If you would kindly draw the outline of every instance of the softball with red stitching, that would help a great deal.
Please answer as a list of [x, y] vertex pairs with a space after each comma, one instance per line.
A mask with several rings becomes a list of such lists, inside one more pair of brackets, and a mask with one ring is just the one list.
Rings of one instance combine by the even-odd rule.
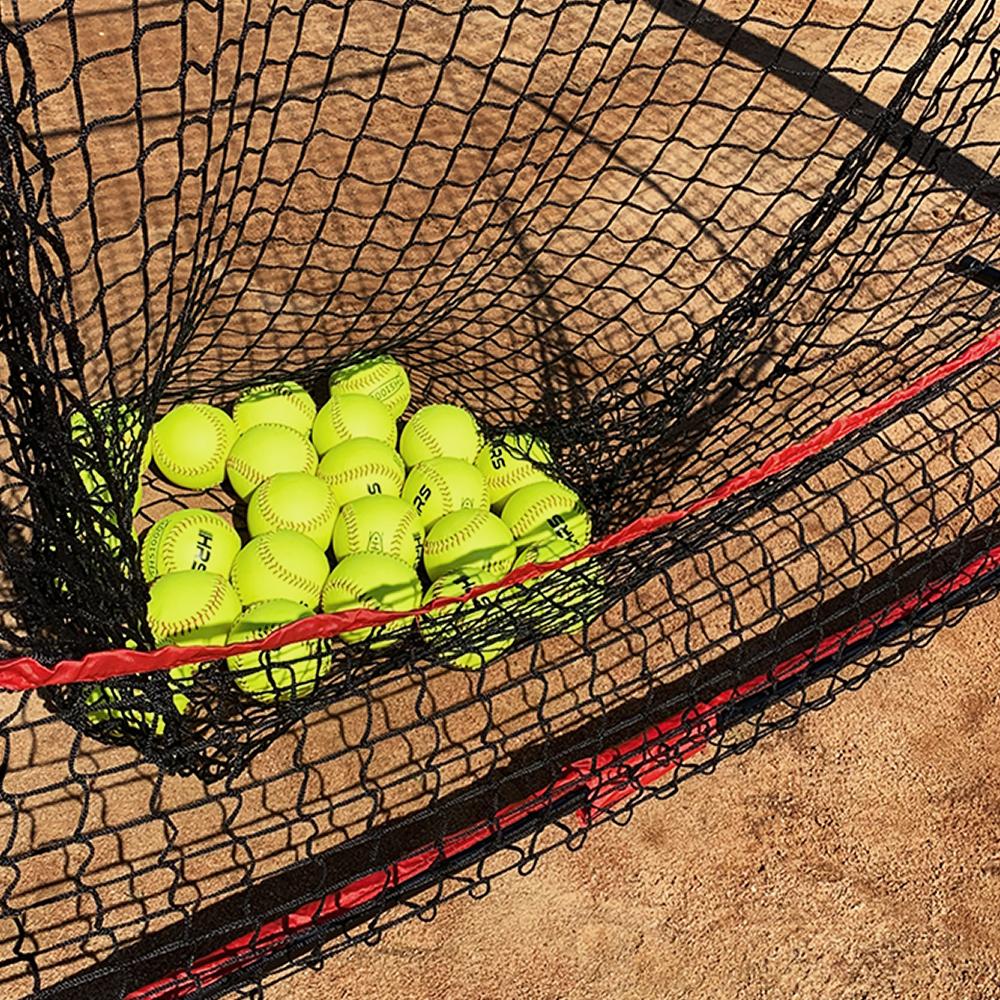
[[359, 498], [345, 505], [339, 515], [334, 528], [332, 541], [334, 553], [338, 561], [350, 555], [365, 552], [379, 552], [395, 557], [410, 566], [416, 566], [422, 553], [424, 532], [415, 509], [406, 501], [394, 496], [374, 495]]
[[[184, 570], [163, 575], [150, 586], [147, 610], [147, 620], [157, 646], [224, 645], [232, 623], [241, 612], [240, 601], [234, 589], [223, 575], [198, 570]], [[201, 664], [187, 664], [170, 669], [169, 673], [173, 704], [182, 714], [189, 705], [188, 691]]]
[[[329, 613], [352, 609], [370, 609], [402, 612], [418, 608], [421, 602], [421, 585], [415, 571], [404, 562], [386, 554], [377, 552], [364, 552], [347, 556], [336, 565], [325, 584], [322, 596], [322, 611]], [[371, 649], [384, 648], [399, 640], [413, 623], [412, 617], [402, 617], [379, 626], [349, 630], [340, 634], [339, 638], [346, 642], [360, 642], [371, 639]]]
[[219, 574], [227, 578], [233, 561], [241, 546], [241, 540], [235, 529], [218, 513], [203, 509], [190, 509], [173, 512], [155, 523], [145, 537], [141, 552], [141, 562], [144, 575], [148, 582], [168, 573], [190, 569]]
[[172, 409], [154, 425], [152, 432], [152, 455], [160, 473], [171, 483], [189, 489], [204, 490], [220, 485], [225, 475], [227, 459], [237, 438], [236, 428], [231, 418], [220, 408], [201, 403], [184, 403]]
[[310, 441], [306, 436], [291, 428], [280, 424], [258, 424], [240, 436], [233, 445], [226, 462], [226, 474], [233, 489], [241, 499], [247, 499], [256, 487], [269, 478], [282, 472], [294, 472], [315, 473], [317, 466], [317, 455]]
[[312, 427], [312, 443], [321, 456], [337, 445], [351, 439], [364, 437], [382, 441], [394, 449], [397, 441], [396, 421], [384, 404], [374, 397], [353, 393], [336, 393], [319, 409]]
[[313, 541], [304, 535], [291, 530], [282, 530], [264, 534], [252, 539], [240, 552], [234, 561], [230, 578], [244, 608], [262, 601], [280, 598], [296, 602], [314, 611], [319, 605], [321, 593], [329, 571], [329, 564], [323, 550]]
[[163, 575], [150, 586], [147, 613], [149, 627], [158, 645], [215, 645], [224, 643], [230, 627], [242, 609], [235, 591], [225, 577], [219, 574], [195, 570], [183, 570]]
[[401, 497], [413, 505], [425, 530], [444, 515], [463, 508], [484, 509], [489, 506], [487, 486], [483, 474], [472, 464], [456, 458], [442, 457], [419, 463], [408, 473]]
[[233, 417], [238, 433], [242, 434], [255, 426], [265, 423], [285, 425], [305, 435], [310, 433], [316, 413], [316, 405], [307, 391], [299, 384], [293, 381], [284, 381], [249, 387], [242, 392], [233, 407]]
[[334, 524], [338, 513], [338, 507], [331, 485], [315, 476], [300, 472], [286, 472], [270, 477], [258, 486], [251, 496], [247, 514], [247, 527], [252, 537], [279, 530], [295, 531], [308, 537], [322, 549], [329, 548]]
[[510, 529], [518, 549], [531, 545], [543, 545], [557, 537], [577, 550], [590, 543], [592, 532], [591, 518], [576, 493], [562, 484], [548, 480], [526, 486], [514, 492], [506, 502], [500, 516]]
[[546, 481], [548, 477], [540, 466], [551, 463], [551, 454], [547, 445], [540, 438], [527, 434], [505, 434], [489, 442], [478, 454], [475, 464], [486, 480], [490, 504], [495, 511], [499, 510], [515, 491], [533, 483]]
[[505, 575], [514, 561], [516, 551], [510, 530], [500, 518], [488, 511], [463, 509], [444, 516], [431, 527], [425, 538], [423, 557], [425, 570], [432, 581], [446, 574], [461, 571], [467, 575], [478, 574], [487, 579], [496, 580]]
[[329, 377], [329, 387], [331, 394], [344, 393], [358, 393], [368, 395], [382, 402], [392, 414], [394, 420], [400, 417], [410, 402], [411, 390], [407, 373], [400, 363], [388, 355], [381, 355], [337, 369]]
[[323, 458], [319, 465], [317, 475], [331, 486], [337, 503], [342, 507], [351, 501], [364, 496], [377, 494], [399, 496], [403, 487], [405, 476], [404, 464], [399, 455], [383, 441], [370, 438], [357, 438], [343, 442], [331, 449]]
[[[261, 702], [283, 701], [307, 696], [314, 691], [319, 680], [332, 666], [332, 659], [325, 654], [322, 640], [310, 640], [287, 644], [274, 650], [240, 654], [228, 658], [227, 665], [236, 686], [247, 695]], [[256, 604], [245, 610], [235, 621], [228, 637], [228, 643], [234, 643], [260, 640], [285, 624], [309, 617], [313, 613], [302, 605], [283, 599], [273, 599]]]
[[476, 418], [465, 408], [448, 404], [432, 404], [420, 408], [405, 425], [399, 439], [399, 451], [408, 469], [432, 458], [445, 457], [458, 458], [470, 463], [474, 462], [484, 442]]

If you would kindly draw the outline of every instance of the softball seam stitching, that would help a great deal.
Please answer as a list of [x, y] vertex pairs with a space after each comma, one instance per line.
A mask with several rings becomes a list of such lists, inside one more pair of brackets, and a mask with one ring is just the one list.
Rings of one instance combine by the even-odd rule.
[[[524, 530], [515, 531], [513, 525], [508, 525], [516, 537], [520, 537], [540, 525], [537, 521], [530, 521], [531, 515], [542, 514], [542, 521], [547, 520], [549, 516], [560, 515], [565, 516], [578, 511], [583, 515], [587, 515], [586, 511], [578, 501], [574, 501], [571, 507], [567, 509], [558, 508], [554, 510], [549, 508], [552, 498], [548, 497], [543, 499], [537, 500], [522, 511], [519, 517], [515, 519], [515, 524], [521, 524], [525, 519], [530, 522]], [[546, 513], [547, 509], [551, 510], [551, 513]]]
[[[185, 526], [192, 523], [202, 523], [217, 528], [228, 529], [231, 538], [235, 538], [238, 552], [240, 541], [238, 535], [233, 528], [218, 515], [213, 512], [206, 510], [193, 509], [186, 512], [195, 516], [192, 520], [185, 522]], [[165, 558], [176, 547], [178, 531], [174, 530], [176, 523], [164, 525], [164, 536], [160, 541], [157, 555]]]
[[[269, 545], [265, 543], [257, 546], [256, 551], [265, 567], [271, 570], [279, 580], [295, 585], [308, 594], [312, 595], [314, 586], [313, 582], [307, 578], [287, 569], [270, 550]], [[239, 586], [236, 580], [238, 573], [234, 571], [233, 576], [233, 584], [239, 592]]]
[[189, 632], [206, 623], [207, 617], [213, 615], [220, 609], [225, 595], [227, 585], [222, 577], [222, 584], [215, 584], [211, 596], [199, 615], [194, 615], [177, 621], [174, 626], [164, 637], [172, 640]]
[[[316, 411], [311, 399], [304, 389], [300, 387], [287, 393], [278, 393], [278, 397], [285, 401], [289, 402], [305, 416], [309, 418], [310, 425], [315, 418]], [[241, 403], [249, 404], [257, 400], [238, 400], [234, 406], [233, 419], [236, 424], [236, 413]], [[272, 421], [261, 421], [267, 423]]]
[[406, 480], [400, 472], [397, 466], [382, 465], [378, 463], [369, 463], [362, 466], [357, 466], [346, 472], [326, 474], [320, 474], [319, 478], [336, 485], [345, 485], [358, 475], [364, 476], [378, 474], [386, 474], [390, 477], [399, 480], [401, 484]]
[[[158, 458], [157, 463], [164, 472], [173, 472], [185, 475], [192, 475], [209, 472], [216, 469], [220, 461], [226, 464], [228, 453], [223, 452], [222, 441], [217, 436], [211, 459], [207, 463], [196, 466], [186, 466], [171, 462], [161, 463]], [[230, 419], [224, 414], [219, 412], [205, 404], [188, 404], [197, 407], [199, 413], [204, 413], [222, 438], [228, 435], [229, 427], [221, 418]]]
[[[359, 588], [354, 582], [338, 578], [332, 581], [328, 580], [321, 595], [321, 604], [325, 604], [328, 589], [339, 588], [349, 597], [359, 602], [360, 606], [368, 610], [381, 610], [376, 601]], [[348, 607], [336, 610], [350, 610]]]
[[[362, 548], [362, 540], [360, 532], [359, 523], [354, 511], [345, 506], [341, 513], [345, 524], [349, 549], [349, 554], [361, 553], [368, 550]], [[390, 537], [390, 545], [400, 552], [407, 537], [413, 537], [413, 527], [419, 524], [416, 514], [407, 513], [399, 519]], [[383, 554], [392, 555], [393, 553], [383, 551]], [[407, 524], [408, 519], [411, 523]], [[403, 562], [402, 557], [398, 556]]]
[[[516, 486], [525, 474], [529, 472], [541, 475], [542, 479], [546, 478], [545, 473], [537, 466], [525, 460], [518, 459], [518, 466], [503, 473], [488, 478], [488, 487], [506, 489], [512, 486]], [[523, 483], [522, 485], [533, 485], [533, 481]]]
[[422, 423], [411, 423], [405, 428], [411, 431], [427, 449], [431, 453], [432, 457], [443, 457], [444, 454], [438, 441]]
[[[480, 517], [470, 523], [458, 533], [448, 536], [446, 540], [435, 541], [433, 544], [425, 539], [424, 550], [425, 559], [428, 554], [433, 555], [443, 554], [443, 547], [446, 542], [450, 545], [464, 542], [469, 540], [475, 531], [489, 523], [484, 517]], [[486, 514], [486, 511], [476, 511], [480, 514]], [[505, 546], [513, 543], [505, 542]]]
[[280, 524], [285, 527], [271, 530], [291, 530], [308, 531], [312, 529], [322, 527], [325, 522], [332, 519], [336, 509], [336, 500], [328, 490], [327, 504], [320, 513], [305, 521], [299, 521], [281, 517], [275, 509], [271, 506], [265, 480], [260, 489], [255, 492], [253, 501], [259, 504], [261, 513], [268, 522]]
[[[443, 505], [450, 508], [449, 512], [459, 509], [455, 504], [457, 493], [452, 491], [451, 484], [437, 468], [424, 468], [421, 473], [428, 479], [436, 479], [437, 486], [443, 495], [447, 497], [448, 503]], [[476, 499], [481, 502], [476, 506], [483, 507], [489, 505], [489, 491], [485, 481], [482, 493]], [[463, 496], [467, 495], [463, 490]]]
[[167, 515], [155, 524], [145, 538], [141, 553], [141, 565], [144, 577], [148, 580], [153, 580], [157, 577], [158, 547], [160, 538], [168, 526], [166, 522]]

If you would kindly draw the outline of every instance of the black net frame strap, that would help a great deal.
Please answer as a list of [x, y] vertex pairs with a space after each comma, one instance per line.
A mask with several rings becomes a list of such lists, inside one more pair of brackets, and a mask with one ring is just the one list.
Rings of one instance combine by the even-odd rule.
[[223, 646], [166, 646], [150, 651], [123, 649], [94, 652], [79, 660], [66, 660], [50, 668], [29, 657], [0, 662], [0, 690], [23, 691], [58, 685], [99, 681], [130, 674], [160, 672], [185, 663], [203, 663], [234, 655], [281, 648], [307, 639], [334, 638], [346, 631], [380, 625], [398, 619], [413, 618], [442, 607], [467, 603], [478, 597], [537, 579], [552, 571], [570, 567], [664, 531], [683, 520], [790, 471], [810, 459], [827, 454], [831, 448], [855, 434], [869, 432], [884, 418], [891, 419], [895, 411], [913, 403], [922, 393], [940, 392], [943, 387], [1000, 350], [1000, 327], [971, 344], [958, 355], [869, 407], [843, 416], [809, 438], [795, 443], [767, 457], [759, 466], [744, 471], [686, 507], [638, 519], [615, 532], [556, 562], [525, 565], [513, 570], [498, 581], [478, 586], [461, 596], [439, 598], [413, 612], [356, 611], [318, 615], [280, 628], [262, 639]]

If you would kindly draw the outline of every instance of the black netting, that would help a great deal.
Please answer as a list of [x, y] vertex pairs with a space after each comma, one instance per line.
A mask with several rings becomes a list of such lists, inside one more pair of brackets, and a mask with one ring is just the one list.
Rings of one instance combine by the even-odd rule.
[[595, 540], [636, 528], [536, 585], [533, 616], [503, 597], [454, 633], [459, 646], [509, 640], [509, 651], [479, 671], [447, 670], [418, 634], [384, 650], [323, 638], [329, 668], [308, 697], [268, 704], [246, 698], [221, 660], [198, 671], [182, 715], [164, 670], [2, 694], [0, 985], [10, 995], [122, 997], [161, 977], [182, 976], [147, 997], [212, 996], [267, 981], [517, 868], [700, 772], [871, 674], [993, 592], [1000, 571], [998, 385], [993, 330], [1000, 325], [999, 20], [990, 0], [869, 2], [838, 21], [807, 4], [510, 0], [505, 4], [340, 2], [111, 4], [10, 0], [0, 9], [0, 362], [2, 369], [0, 656], [53, 668], [102, 650], [152, 649], [137, 536], [167, 511], [192, 504], [239, 516], [227, 490], [187, 494], [145, 472], [139, 514], [132, 516], [142, 448], [155, 420], [183, 399], [228, 406], [246, 386], [293, 378], [322, 398], [331, 369], [388, 352], [407, 367], [417, 402], [462, 402], [490, 433], [531, 431], [552, 445], [552, 472], [578, 492], [593, 517]]

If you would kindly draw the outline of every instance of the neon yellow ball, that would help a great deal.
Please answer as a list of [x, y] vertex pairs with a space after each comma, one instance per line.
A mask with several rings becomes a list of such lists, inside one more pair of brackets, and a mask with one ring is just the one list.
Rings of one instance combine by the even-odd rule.
[[293, 381], [284, 381], [246, 388], [241, 392], [233, 408], [233, 418], [238, 433], [242, 435], [255, 426], [262, 424], [277, 424], [289, 427], [305, 436], [309, 436], [316, 413], [316, 405], [304, 387]]
[[424, 546], [424, 564], [426, 572], [432, 581], [448, 573], [463, 572], [468, 575], [477, 574], [498, 580], [510, 569], [516, 553], [511, 532], [499, 517], [485, 510], [460, 510], [444, 516], [431, 527], [426, 536]]
[[322, 549], [326, 549], [330, 544], [333, 527], [338, 513], [338, 507], [330, 485], [316, 476], [300, 472], [288, 472], [274, 475], [260, 484], [252, 494], [247, 513], [247, 528], [253, 537], [273, 531], [284, 530], [295, 531], [308, 537]]
[[411, 393], [409, 380], [404, 367], [389, 355], [382, 355], [335, 370], [329, 377], [329, 388], [331, 393], [359, 393], [373, 397], [384, 404], [395, 421], [402, 415], [410, 401]]
[[231, 571], [231, 580], [244, 607], [267, 600], [280, 598], [295, 602], [314, 610], [319, 604], [323, 586], [329, 570], [329, 565], [323, 550], [306, 536], [293, 531], [281, 530], [254, 537], [236, 556]]
[[[267, 703], [306, 697], [314, 692], [321, 677], [329, 671], [333, 661], [324, 652], [321, 639], [292, 643], [275, 650], [240, 654], [228, 658], [227, 665], [238, 688], [256, 700]], [[283, 599], [273, 599], [253, 605], [237, 617], [228, 635], [228, 643], [234, 643], [260, 640], [287, 623], [311, 617], [312, 611], [301, 604]]]
[[[514, 642], [516, 620], [505, 605], [505, 591], [496, 591], [425, 613], [417, 620], [422, 637], [438, 658], [450, 666], [470, 670], [479, 669], [505, 652]], [[435, 580], [424, 595], [424, 605], [439, 597], [462, 596], [474, 588], [491, 581], [490, 577], [478, 574], [449, 573]]]
[[547, 445], [539, 438], [524, 434], [504, 434], [481, 449], [475, 461], [476, 466], [483, 474], [486, 480], [490, 503], [494, 509], [499, 509], [515, 491], [530, 484], [545, 481], [549, 478], [539, 466], [551, 462], [551, 455]]
[[383, 403], [372, 397], [354, 393], [335, 393], [319, 411], [312, 426], [312, 443], [321, 456], [337, 445], [354, 438], [369, 438], [382, 441], [391, 448], [395, 448], [397, 436], [395, 419]]
[[421, 462], [410, 470], [403, 487], [402, 497], [414, 506], [425, 529], [429, 527], [446, 514], [462, 509], [486, 509], [489, 505], [485, 478], [477, 468], [464, 460], [447, 457], [441, 457]]
[[408, 469], [432, 458], [451, 457], [473, 463], [482, 446], [483, 440], [477, 421], [469, 411], [461, 407], [448, 404], [432, 404], [420, 408], [407, 422], [399, 437], [399, 452]]
[[335, 499], [341, 508], [348, 503], [363, 496], [379, 494], [399, 497], [403, 487], [405, 476], [405, 468], [399, 455], [383, 442], [368, 438], [356, 438], [333, 447], [323, 458], [319, 465], [317, 475], [331, 486]]
[[560, 484], [550, 481], [543, 481], [523, 487], [513, 493], [504, 505], [501, 517], [511, 530], [518, 548], [530, 545], [540, 545], [557, 538], [562, 540], [577, 550], [588, 544], [592, 535], [591, 518], [575, 492]]
[[147, 532], [141, 551], [141, 563], [144, 576], [149, 582], [167, 573], [190, 569], [205, 571], [228, 577], [233, 561], [241, 546], [239, 535], [225, 519], [213, 511], [200, 509], [173, 511], [156, 522]]
[[[322, 610], [328, 613], [359, 608], [390, 611], [407, 611], [419, 607], [421, 600], [421, 586], [414, 570], [404, 562], [382, 553], [367, 552], [347, 556], [336, 565], [330, 574], [323, 591]], [[373, 628], [359, 628], [342, 633], [339, 637], [349, 643], [371, 640], [372, 649], [384, 648], [398, 641], [412, 624], [412, 618], [402, 618]]]
[[241, 499], [247, 499], [256, 487], [272, 476], [285, 472], [315, 473], [317, 466], [317, 456], [315, 450], [307, 437], [287, 426], [276, 424], [258, 424], [239, 437], [233, 445], [226, 462], [226, 474], [233, 489]]
[[226, 461], [237, 437], [235, 425], [229, 416], [219, 408], [202, 403], [184, 403], [171, 410], [154, 425], [152, 433], [152, 454], [160, 473], [170, 482], [187, 489], [204, 490], [220, 485], [225, 475]]
[[416, 566], [422, 552], [424, 533], [415, 510], [410, 504], [397, 497], [381, 495], [373, 495], [359, 498], [346, 504], [340, 513], [333, 531], [333, 550], [337, 559], [364, 552], [380, 552], [394, 557], [411, 566]]

